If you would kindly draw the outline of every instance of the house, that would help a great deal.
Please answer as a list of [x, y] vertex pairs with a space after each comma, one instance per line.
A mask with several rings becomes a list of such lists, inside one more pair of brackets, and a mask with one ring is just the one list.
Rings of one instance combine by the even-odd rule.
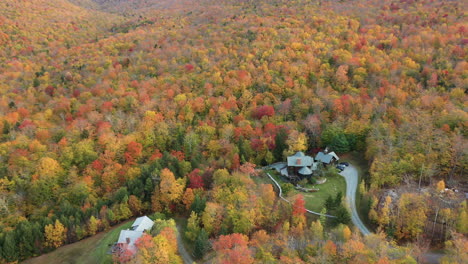
[[114, 245], [112, 249], [112, 253], [122, 254], [123, 252], [127, 253], [135, 254], [136, 250], [135, 242], [143, 235], [145, 231], [150, 231], [154, 223], [151, 219], [146, 216], [144, 216], [136, 219], [132, 225], [131, 229], [123, 230], [120, 233], [118, 240]]
[[313, 171], [317, 169], [317, 165], [312, 157], [306, 155], [302, 152], [297, 152], [297, 153], [291, 156], [287, 157], [287, 173], [290, 179], [307, 177], [313, 174]]
[[154, 223], [149, 217], [145, 216], [144, 216], [136, 219], [134, 223], [132, 225], [132, 230], [136, 231], [140, 231], [142, 232], [146, 230], [151, 230], [152, 226], [154, 225]]
[[315, 161], [323, 163], [325, 165], [327, 165], [339, 160], [339, 158], [336, 154], [335, 152], [329, 152], [329, 154], [326, 150], [325, 152], [320, 152], [316, 155], [315, 160]]

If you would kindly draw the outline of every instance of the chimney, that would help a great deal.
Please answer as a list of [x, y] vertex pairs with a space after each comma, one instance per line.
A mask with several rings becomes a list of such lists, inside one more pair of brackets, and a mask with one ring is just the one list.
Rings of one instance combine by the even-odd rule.
[[127, 237], [126, 240], [127, 244], [130, 244], [130, 238]]

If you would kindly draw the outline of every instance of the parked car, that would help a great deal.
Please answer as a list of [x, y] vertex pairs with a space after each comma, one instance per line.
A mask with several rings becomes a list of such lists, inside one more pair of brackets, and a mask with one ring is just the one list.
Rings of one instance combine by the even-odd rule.
[[341, 165], [342, 165], [346, 167], [350, 165], [349, 164], [348, 162], [342, 162], [338, 164]]
[[340, 171], [340, 172], [344, 170], [346, 167], [346, 166], [339, 164], [335, 167]]

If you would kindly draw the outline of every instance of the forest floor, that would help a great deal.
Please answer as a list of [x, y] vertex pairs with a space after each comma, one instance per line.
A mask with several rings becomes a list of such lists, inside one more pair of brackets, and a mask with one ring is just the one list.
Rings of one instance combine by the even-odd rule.
[[106, 253], [110, 250], [111, 245], [115, 243], [117, 240], [121, 230], [125, 229], [130, 227], [134, 219], [131, 219], [114, 227], [109, 230], [101, 232], [95, 235], [77, 242], [61, 247], [49, 253], [24, 261], [25, 264], [79, 264], [83, 263], [92, 264], [112, 264], [112, 256]]

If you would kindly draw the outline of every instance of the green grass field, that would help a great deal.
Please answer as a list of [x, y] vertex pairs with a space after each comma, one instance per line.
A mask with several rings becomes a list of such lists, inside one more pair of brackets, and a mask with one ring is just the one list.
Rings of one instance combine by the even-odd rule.
[[[329, 195], [336, 197], [337, 193], [341, 191], [344, 198], [346, 191], [346, 184], [345, 180], [342, 176], [338, 175], [331, 176], [325, 178], [328, 180], [323, 184], [315, 185], [308, 184], [303, 187], [310, 188], [314, 187], [319, 189], [319, 191], [310, 193], [302, 192], [294, 189], [290, 191], [287, 195], [287, 200], [293, 201], [295, 196], [302, 193], [306, 203], [306, 208], [313, 211], [320, 212], [324, 208], [324, 204]], [[278, 173], [274, 170], [270, 170], [269, 173], [280, 183], [286, 183], [280, 177]]]
[[320, 212], [324, 208], [324, 204], [329, 195], [336, 197], [337, 193], [341, 191], [344, 197], [346, 193], [346, 183], [343, 177], [337, 176], [327, 177], [327, 181], [323, 184], [317, 185], [309, 185], [305, 186], [306, 188], [313, 187], [320, 189], [317, 192], [307, 193], [296, 190], [293, 190], [288, 193], [288, 197], [290, 197], [292, 202], [294, 195], [302, 194], [305, 200], [306, 204], [306, 208], [313, 211]]
[[130, 227], [134, 220], [132, 219], [116, 226], [111, 229], [72, 244], [67, 245], [59, 248], [54, 251], [47, 254], [24, 261], [25, 264], [79, 264], [83, 263], [90, 264], [112, 264], [112, 259], [111, 255], [107, 254], [111, 245], [117, 241], [120, 231]]

